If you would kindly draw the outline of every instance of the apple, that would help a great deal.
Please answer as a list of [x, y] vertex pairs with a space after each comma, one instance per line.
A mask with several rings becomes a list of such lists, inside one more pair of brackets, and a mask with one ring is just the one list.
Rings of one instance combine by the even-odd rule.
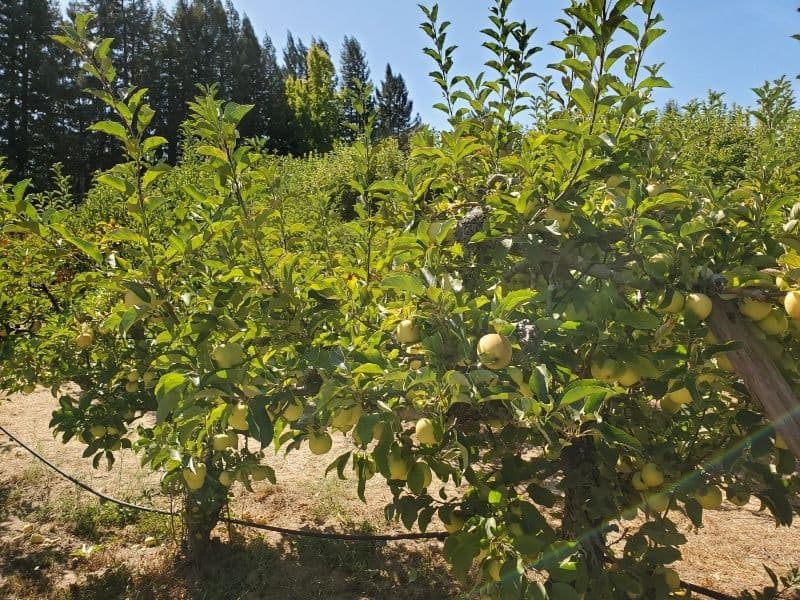
[[435, 429], [433, 422], [427, 418], [422, 418], [417, 421], [415, 428], [415, 431], [418, 442], [422, 445], [435, 445], [437, 441]]
[[139, 386], [138, 382], [134, 381], [128, 381], [125, 385], [125, 391], [130, 394], [135, 393], [139, 390]]
[[663, 253], [658, 253], [653, 255], [645, 261], [644, 266], [645, 272], [657, 281], [664, 281], [666, 278], [673, 263], [673, 259], [670, 255]]
[[754, 321], [759, 321], [765, 318], [770, 314], [772, 307], [769, 303], [756, 300], [752, 298], [746, 298], [740, 302], [739, 309], [741, 313]]
[[389, 452], [388, 460], [388, 464], [390, 476], [390, 479], [403, 481], [407, 479], [408, 471], [408, 464], [407, 462], [398, 451], [393, 450]]
[[84, 330], [75, 337], [74, 340], [75, 345], [80, 349], [87, 349], [92, 345], [94, 340], [93, 335], [90, 330]]
[[415, 462], [412, 466], [409, 472], [421, 473], [423, 482], [422, 488], [427, 489], [430, 485], [432, 481], [432, 473], [430, 467], [426, 463], [422, 462]]
[[373, 427], [372, 434], [373, 439], [378, 440], [381, 438], [386, 424], [382, 421], [377, 421]]
[[675, 591], [681, 588], [681, 584], [680, 577], [678, 573], [674, 568], [664, 567], [661, 569], [661, 573], [667, 586], [671, 591]]
[[718, 367], [723, 370], [731, 373], [735, 373], [735, 368], [733, 364], [725, 353], [715, 355], [715, 360]]
[[138, 382], [140, 377], [139, 373], [136, 369], [132, 369], [126, 375], [128, 382]]
[[546, 210], [544, 216], [546, 220], [553, 220], [557, 222], [561, 230], [566, 230], [570, 225], [573, 217], [569, 213], [560, 211], [550, 204]]
[[663, 411], [669, 414], [673, 415], [678, 413], [681, 409], [682, 405], [674, 401], [669, 394], [660, 399], [660, 406]]
[[[670, 299], [670, 303], [666, 306], [660, 309], [662, 312], [672, 314], [678, 314], [684, 309], [686, 301], [685, 297], [681, 292], [674, 290]], [[664, 303], [665, 298], [663, 296], [659, 302], [659, 306]]]
[[740, 486], [730, 486], [726, 491], [726, 496], [729, 501], [736, 506], [741, 507], [747, 505], [750, 500], [750, 494], [747, 490]]
[[212, 446], [214, 451], [223, 451], [231, 446], [231, 436], [227, 433], [213, 435], [212, 441]]
[[723, 497], [720, 488], [714, 485], [708, 485], [695, 492], [694, 497], [703, 508], [707, 510], [716, 510], [721, 506]]
[[669, 494], [662, 492], [647, 496], [646, 504], [651, 511], [658, 513], [662, 513], [668, 509], [670, 502], [670, 498]]
[[640, 381], [640, 377], [638, 373], [634, 368], [630, 367], [626, 367], [622, 372], [617, 378], [619, 384], [624, 387], [631, 387], [636, 384]]
[[238, 343], [228, 343], [226, 344], [221, 344], [215, 347], [212, 353], [212, 358], [220, 369], [229, 369], [244, 362], [246, 356], [243, 347]]
[[621, 513], [620, 518], [622, 520], [630, 521], [635, 519], [638, 514], [638, 508], [634, 506], [626, 510]]
[[121, 433], [119, 429], [117, 427], [113, 426], [107, 426], [106, 431], [107, 435], [116, 436], [117, 436]]
[[28, 383], [23, 386], [22, 391], [25, 394], [30, 394], [34, 392], [35, 390], [35, 384], [31, 383]]
[[30, 543], [38, 545], [43, 543], [44, 542], [44, 538], [42, 534], [38, 533], [34, 533], [30, 535], [29, 539]]
[[147, 536], [144, 540], [144, 546], [150, 548], [155, 547], [159, 544], [156, 538], [152, 536]]
[[700, 293], [692, 293], [687, 296], [685, 302], [685, 310], [694, 315], [701, 321], [706, 319], [711, 314], [713, 306], [711, 300], [707, 295]]
[[334, 415], [331, 421], [331, 425], [336, 429], [345, 432], [349, 431], [358, 421], [363, 413], [363, 411], [360, 405], [355, 405], [353, 406], [339, 409]]
[[779, 434], [776, 434], [775, 439], [774, 445], [776, 449], [787, 450], [788, 450], [788, 446], [786, 442], [783, 437]]
[[631, 483], [635, 490], [640, 491], [644, 491], [648, 489], [648, 486], [644, 482], [641, 475], [641, 471], [636, 471], [638, 472], [634, 473], [631, 479]]
[[206, 475], [206, 468], [205, 464], [201, 463], [195, 466], [194, 472], [188, 468], [183, 469], [183, 477], [190, 491], [196, 491], [202, 488], [203, 486]]
[[783, 312], [777, 309], [773, 309], [767, 317], [759, 321], [757, 325], [762, 331], [768, 335], [777, 336], [783, 335], [788, 330], [789, 324], [787, 317]]
[[91, 426], [89, 431], [93, 438], [97, 439], [101, 438], [105, 436], [107, 432], [107, 427], [100, 425]]
[[409, 362], [409, 368], [412, 370], [417, 370], [421, 369], [424, 365], [423, 361], [418, 359], [414, 359]]
[[149, 386], [155, 379], [156, 377], [156, 373], [152, 371], [146, 371], [142, 376], [142, 380], [145, 386]]
[[289, 403], [283, 411], [282, 415], [284, 419], [290, 422], [296, 421], [298, 419], [303, 415], [305, 406], [300, 400], [295, 399]]
[[315, 455], [323, 455], [330, 451], [332, 444], [332, 440], [329, 434], [325, 432], [315, 432], [310, 435], [308, 440], [309, 442], [309, 450]]
[[396, 329], [396, 336], [398, 343], [407, 345], [408, 344], [413, 344], [419, 342], [421, 338], [421, 331], [412, 319], [405, 319], [399, 323]]
[[800, 291], [794, 290], [787, 293], [784, 299], [784, 304], [785, 310], [789, 317], [794, 320], [800, 320]]
[[653, 463], [648, 463], [641, 469], [641, 478], [644, 484], [651, 488], [658, 487], [663, 484], [664, 480], [663, 472], [659, 469], [657, 465]]
[[235, 480], [235, 474], [230, 471], [222, 471], [219, 476], [219, 482], [222, 486], [227, 487], [231, 486]]
[[693, 398], [689, 390], [685, 387], [677, 389], [671, 392], [667, 395], [671, 401], [679, 405], [686, 405], [692, 402]]
[[450, 378], [452, 383], [461, 389], [471, 389], [471, 383], [468, 377], [463, 373], [459, 371], [451, 371], [451, 375]]
[[608, 358], [604, 358], [606, 359], [594, 361], [591, 366], [591, 373], [594, 378], [601, 381], [609, 383], [613, 381], [620, 369], [618, 363], [612, 359]]
[[228, 425], [234, 429], [241, 431], [247, 431], [248, 427], [247, 419], [249, 411], [249, 407], [245, 404], [239, 403], [232, 408], [230, 416], [228, 418]]
[[513, 353], [511, 343], [504, 337], [495, 333], [482, 336], [477, 344], [477, 353], [479, 358], [483, 365], [490, 369], [495, 370], [503, 369], [510, 364]]

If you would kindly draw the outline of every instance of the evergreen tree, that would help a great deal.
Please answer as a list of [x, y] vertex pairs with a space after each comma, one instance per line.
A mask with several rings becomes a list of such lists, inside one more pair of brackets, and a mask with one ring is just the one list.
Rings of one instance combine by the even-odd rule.
[[336, 90], [336, 82], [334, 66], [329, 56], [322, 47], [313, 44], [309, 50], [307, 58], [307, 69], [308, 77], [305, 79], [289, 76], [286, 82], [286, 94], [288, 103], [294, 114], [296, 123], [303, 135], [304, 151], [327, 151], [331, 149], [338, 128], [339, 114], [339, 107]]
[[266, 77], [266, 57], [249, 19], [245, 17], [242, 22], [237, 47], [238, 51], [234, 61], [233, 84], [231, 99], [242, 104], [254, 104], [254, 110], [241, 122], [240, 129], [243, 136], [248, 137], [266, 134], [266, 125], [264, 107], [268, 100], [268, 83]]
[[264, 98], [261, 105], [257, 107], [262, 116], [265, 127], [268, 148], [282, 154], [297, 152], [298, 148], [296, 131], [292, 130], [292, 118], [293, 114], [288, 104], [285, 91], [286, 87], [286, 73], [279, 64], [277, 57], [277, 51], [270, 37], [265, 35], [263, 46], [263, 56], [265, 91]]
[[[355, 109], [353, 99], [362, 95], [365, 85], [371, 85], [370, 72], [364, 51], [356, 38], [345, 36], [340, 58], [341, 64], [342, 128], [341, 136], [348, 141], [353, 141], [357, 135], [353, 127], [360, 131], [364, 126]], [[367, 112], [374, 110], [375, 104], [371, 94], [366, 107]]]
[[378, 129], [382, 136], [398, 136], [406, 134], [409, 130], [418, 125], [419, 119], [412, 119], [413, 102], [408, 99], [408, 92], [402, 75], [393, 73], [391, 66], [387, 63], [385, 77], [377, 93], [378, 117]]
[[300, 39], [295, 40], [290, 30], [287, 34], [287, 44], [283, 51], [283, 62], [287, 77], [293, 77], [297, 79], [304, 79], [308, 78], [307, 61], [308, 49]]
[[51, 163], [56, 155], [58, 115], [53, 109], [54, 100], [58, 93], [56, 73], [58, 66], [54, 60], [55, 44], [50, 38], [59, 19], [56, 7], [47, 0], [5, 0], [0, 6], [0, 154], [8, 157], [8, 165], [15, 179], [31, 177], [38, 183], [45, 181]]

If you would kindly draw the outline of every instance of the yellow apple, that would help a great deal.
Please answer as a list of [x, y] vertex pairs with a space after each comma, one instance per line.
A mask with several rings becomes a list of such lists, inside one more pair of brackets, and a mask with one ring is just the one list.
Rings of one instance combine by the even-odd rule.
[[222, 486], [227, 487], [231, 486], [235, 480], [235, 474], [230, 471], [222, 471], [219, 476], [219, 482]]
[[681, 409], [682, 404], [679, 404], [672, 399], [669, 394], [660, 399], [660, 406], [663, 411], [669, 414], [677, 414]]
[[225, 433], [223, 434], [217, 434], [213, 436], [212, 440], [212, 444], [213, 450], [218, 451], [223, 451], [231, 446], [231, 438], [229, 434]]
[[128, 381], [125, 385], [125, 390], [126, 392], [131, 394], [135, 393], [139, 390], [139, 386], [138, 382], [134, 381]]
[[427, 418], [422, 418], [417, 421], [415, 428], [415, 431], [418, 442], [422, 445], [435, 445], [437, 442], [435, 428], [433, 422]]
[[147, 536], [144, 540], [144, 546], [150, 548], [158, 546], [158, 542], [156, 538], [153, 536]]
[[775, 438], [775, 442], [774, 445], [776, 449], [787, 450], [788, 450], [788, 446], [786, 442], [783, 437], [779, 434], [776, 434]]
[[23, 386], [22, 391], [25, 394], [30, 394], [34, 392], [35, 390], [35, 384], [31, 383], [28, 383]]
[[640, 377], [638, 373], [634, 368], [630, 367], [626, 367], [622, 372], [617, 378], [619, 384], [624, 387], [631, 387], [636, 384], [640, 381]]
[[794, 290], [787, 293], [784, 299], [784, 306], [787, 314], [794, 320], [800, 320], [800, 291]]
[[721, 506], [723, 497], [720, 488], [714, 485], [708, 485], [695, 492], [694, 497], [703, 508], [707, 510], [716, 510]]
[[92, 436], [96, 439], [104, 437], [106, 435], [107, 431], [106, 427], [101, 425], [93, 425], [89, 430]]
[[484, 562], [483, 568], [487, 576], [490, 580], [495, 582], [500, 581], [501, 577], [501, 572], [502, 564], [497, 559], [491, 558]]
[[309, 442], [309, 450], [315, 455], [323, 455], [330, 451], [332, 444], [332, 440], [329, 434], [325, 432], [315, 432], [310, 435], [308, 440]]
[[249, 411], [249, 407], [245, 404], [239, 403], [232, 408], [230, 416], [228, 418], [228, 425], [234, 429], [241, 431], [247, 431], [248, 427], [247, 419]]
[[670, 502], [670, 498], [669, 494], [662, 492], [647, 496], [646, 504], [651, 511], [658, 513], [662, 513], [668, 509]]
[[[679, 314], [684, 308], [686, 300], [684, 296], [681, 292], [674, 290], [670, 299], [670, 303], [666, 306], [660, 309], [662, 312], [672, 314]], [[664, 299], [663, 297], [659, 302], [659, 306], [663, 303]]]
[[617, 362], [609, 358], [594, 361], [591, 366], [591, 373], [594, 378], [601, 381], [609, 383], [613, 381], [619, 371], [619, 366]]
[[681, 584], [680, 577], [678, 573], [674, 568], [664, 567], [661, 569], [661, 573], [667, 586], [671, 591], [675, 591], [681, 588]]
[[746, 298], [740, 302], [739, 309], [741, 313], [754, 321], [759, 321], [765, 318], [770, 314], [772, 307], [769, 303], [756, 300], [752, 298]]
[[258, 465], [250, 468], [250, 474], [253, 481], [261, 481], [265, 479], [269, 474], [269, 470], [262, 466]]
[[390, 479], [395, 480], [406, 480], [408, 473], [408, 463], [399, 452], [393, 450], [389, 452], [388, 460], [388, 464], [390, 476]]
[[237, 343], [228, 343], [226, 344], [221, 344], [215, 347], [212, 353], [212, 357], [219, 369], [229, 369], [242, 363], [246, 357], [243, 347]]
[[74, 342], [76, 346], [80, 349], [87, 349], [92, 345], [94, 340], [93, 335], [90, 330], [84, 330], [75, 337]]
[[138, 382], [139, 380], [140, 375], [136, 369], [132, 369], [126, 375], [128, 382]]
[[762, 331], [768, 335], [777, 336], [783, 335], [788, 330], [789, 324], [787, 317], [782, 311], [776, 309], [771, 311], [767, 317], [759, 321], [757, 325]]
[[741, 507], [747, 505], [750, 500], [750, 493], [742, 487], [736, 486], [731, 486], [726, 491], [727, 499], [736, 506]]
[[155, 379], [156, 377], [156, 373], [152, 371], [146, 371], [142, 376], [142, 380], [145, 386], [149, 386]]
[[430, 485], [432, 481], [432, 473], [430, 467], [426, 463], [422, 462], [415, 462], [409, 471], [409, 474], [413, 472], [416, 473], [421, 473], [423, 482], [422, 488], [427, 489]]
[[685, 302], [685, 310], [695, 315], [701, 321], [706, 319], [711, 314], [713, 306], [711, 300], [707, 295], [700, 293], [692, 293], [687, 296]]
[[731, 373], [735, 373], [735, 368], [733, 364], [726, 354], [728, 353], [721, 353], [714, 356], [715, 360], [718, 367], [723, 370]]
[[284, 419], [290, 422], [295, 421], [300, 418], [303, 414], [305, 406], [300, 400], [295, 399], [290, 402], [283, 411], [282, 415]]
[[684, 405], [688, 404], [692, 402], [693, 398], [690, 392], [687, 388], [683, 387], [673, 391], [668, 394], [668, 397], [675, 403], [679, 405]]
[[419, 342], [421, 338], [421, 333], [419, 328], [412, 319], [405, 319], [399, 323], [396, 329], [396, 337], [399, 344], [413, 344]]
[[203, 486], [206, 475], [206, 468], [205, 464], [201, 463], [195, 466], [194, 472], [188, 468], [183, 469], [183, 477], [190, 491], [196, 491], [202, 488]]
[[633, 474], [631, 481], [632, 485], [636, 491], [644, 491], [649, 488], [642, 479], [641, 473], [642, 472], [638, 471]]
[[485, 335], [479, 340], [477, 347], [477, 353], [479, 358], [483, 365], [490, 369], [496, 370], [505, 368], [510, 364], [512, 356], [512, 347], [510, 342], [504, 337], [498, 334], [494, 333]]
[[663, 484], [664, 480], [663, 472], [659, 469], [657, 465], [653, 463], [648, 463], [641, 469], [641, 478], [644, 484], [651, 488], [658, 487]]
[[43, 543], [44, 542], [44, 538], [42, 534], [38, 533], [32, 533], [29, 538], [30, 543], [38, 545]]
[[458, 515], [452, 514], [447, 521], [443, 521], [445, 529], [448, 533], [452, 534], [456, 533], [462, 529], [465, 523], [463, 519]]

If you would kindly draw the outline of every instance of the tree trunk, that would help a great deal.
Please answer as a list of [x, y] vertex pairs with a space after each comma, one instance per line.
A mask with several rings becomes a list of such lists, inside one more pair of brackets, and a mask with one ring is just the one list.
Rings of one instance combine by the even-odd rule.
[[202, 557], [210, 543], [211, 533], [219, 521], [221, 513], [227, 498], [227, 489], [223, 488], [215, 481], [218, 475], [209, 460], [206, 465], [208, 475], [204, 487], [195, 492], [188, 491], [185, 498], [183, 515], [186, 528], [185, 548], [189, 556], [196, 559]]
[[737, 309], [735, 303], [715, 297], [713, 301], [713, 310], [708, 320], [708, 325], [721, 344], [738, 340], [742, 345], [742, 349], [726, 353], [738, 376], [743, 380], [753, 399], [761, 405], [765, 413], [796, 458], [800, 459], [800, 403], [782, 374], [772, 361], [760, 340], [751, 333], [746, 322]]
[[564, 490], [565, 496], [564, 515], [562, 521], [562, 533], [566, 538], [578, 540], [588, 568], [590, 580], [596, 579], [603, 570], [605, 559], [605, 532], [603, 528], [603, 520], [598, 515], [603, 514], [602, 507], [593, 506], [602, 495], [595, 493], [600, 486], [600, 475], [597, 465], [598, 458], [594, 438], [585, 435], [572, 440], [572, 444], [563, 450], [562, 456], [565, 466]]

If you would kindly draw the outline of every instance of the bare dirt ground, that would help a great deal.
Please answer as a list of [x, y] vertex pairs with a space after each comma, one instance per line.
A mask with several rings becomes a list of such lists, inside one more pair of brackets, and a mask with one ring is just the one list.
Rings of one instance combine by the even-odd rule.
[[[135, 515], [98, 504], [89, 494], [77, 490], [0, 434], [0, 597], [27, 599], [153, 598], [232, 599], [306, 598], [345, 599], [389, 598], [416, 599], [458, 598], [469, 590], [449, 577], [438, 541], [381, 544], [283, 538], [277, 535], [235, 531], [234, 544], [220, 544], [213, 552], [214, 559], [201, 567], [175, 559], [174, 526], [168, 518]], [[272, 456], [269, 462], [277, 472], [278, 484], [258, 483], [255, 494], [236, 493], [230, 508], [235, 515], [284, 527], [377, 532], [404, 531], [401, 525], [384, 521], [383, 508], [390, 496], [378, 477], [368, 483], [366, 506], [357, 498], [355, 481], [323, 476], [328, 463], [348, 443], [339, 435], [333, 452], [322, 458], [311, 455], [305, 448], [288, 456]], [[708, 514], [704, 528], [695, 532], [687, 521], [680, 524], [690, 541], [683, 549], [684, 560], [676, 567], [685, 581], [733, 595], [770, 584], [762, 564], [781, 574], [800, 563], [800, 522], [789, 528], [776, 528], [768, 513], [759, 513], [757, 502], [741, 509], [725, 504], [722, 510]], [[109, 495], [167, 509], [171, 501], [160, 493], [157, 474], [147, 474], [131, 451], [123, 451], [112, 470], [95, 469], [81, 456], [84, 446], [76, 441], [63, 445], [47, 428], [55, 402], [48, 392], [42, 390], [0, 402], [0, 423], [64, 470]], [[45, 537], [41, 544], [31, 543], [30, 529]], [[216, 534], [227, 543], [228, 528], [220, 527]], [[151, 535], [159, 545], [145, 548], [144, 539]]]

